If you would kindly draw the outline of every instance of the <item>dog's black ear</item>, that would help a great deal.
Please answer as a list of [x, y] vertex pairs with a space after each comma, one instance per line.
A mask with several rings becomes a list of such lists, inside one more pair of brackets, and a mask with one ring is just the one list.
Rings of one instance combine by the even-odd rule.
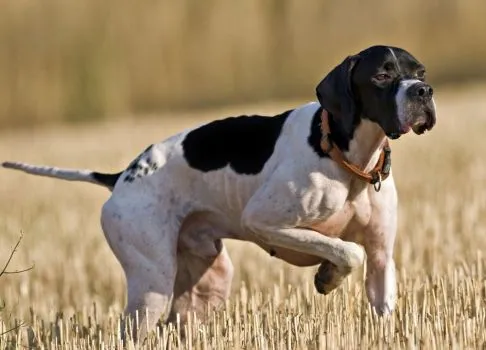
[[331, 71], [318, 85], [316, 89], [317, 97], [322, 107], [337, 118], [344, 129], [343, 131], [347, 133], [351, 132], [356, 113], [358, 112], [355, 98], [353, 95], [351, 83], [352, 71], [359, 59], [358, 55], [349, 56], [340, 64]]

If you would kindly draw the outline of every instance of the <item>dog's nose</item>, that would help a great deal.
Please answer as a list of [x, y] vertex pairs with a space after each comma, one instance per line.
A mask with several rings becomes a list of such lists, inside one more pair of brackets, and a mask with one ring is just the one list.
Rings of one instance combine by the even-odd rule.
[[427, 85], [419, 87], [417, 92], [419, 96], [424, 97], [432, 97], [433, 93], [433, 90], [431, 86]]
[[431, 99], [433, 95], [433, 88], [429, 85], [425, 83], [422, 82], [414, 84], [415, 85], [411, 86], [409, 92], [411, 97], [417, 99], [427, 101]]

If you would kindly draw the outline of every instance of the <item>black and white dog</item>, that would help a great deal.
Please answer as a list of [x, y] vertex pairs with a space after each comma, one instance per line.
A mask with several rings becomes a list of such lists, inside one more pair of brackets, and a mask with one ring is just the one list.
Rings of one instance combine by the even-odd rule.
[[[273, 117], [243, 116], [219, 120], [182, 132], [148, 148], [123, 171], [117, 174], [105, 174], [84, 170], [73, 170], [34, 166], [15, 162], [4, 162], [3, 166], [34, 174], [69, 180], [90, 182], [108, 187], [113, 193], [102, 208], [101, 223], [106, 239], [125, 272], [128, 291], [127, 314], [132, 315], [138, 310], [142, 332], [152, 329], [161, 316], [167, 322], [179, 312], [183, 320], [188, 311], [194, 311], [203, 317], [207, 306], [218, 307], [228, 296], [234, 268], [221, 239], [228, 238], [253, 242], [276, 257], [298, 266], [321, 265], [314, 280], [317, 291], [326, 294], [336, 288], [351, 271], [363, 264], [366, 251], [367, 265], [366, 289], [369, 301], [379, 314], [389, 314], [394, 308], [396, 296], [395, 268], [393, 254], [397, 223], [397, 194], [392, 174], [382, 181], [380, 190], [345, 169], [322, 148], [323, 137], [341, 152], [348, 162], [368, 173], [374, 168], [388, 139], [396, 139], [411, 130], [418, 134], [431, 129], [436, 121], [432, 88], [425, 82], [425, 67], [407, 51], [396, 47], [374, 46], [346, 59], [328, 74], [316, 88], [318, 100]], [[321, 127], [322, 115], [326, 115], [329, 133], [324, 135]]]

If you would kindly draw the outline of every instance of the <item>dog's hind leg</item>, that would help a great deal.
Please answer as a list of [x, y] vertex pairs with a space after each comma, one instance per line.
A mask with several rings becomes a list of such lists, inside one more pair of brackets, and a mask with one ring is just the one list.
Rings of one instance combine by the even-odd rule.
[[206, 254], [194, 251], [184, 249], [178, 253], [178, 269], [174, 293], [174, 298], [168, 322], [175, 322], [177, 319], [177, 314], [179, 314], [181, 325], [187, 322], [188, 313], [195, 313], [199, 321], [205, 321], [211, 310], [218, 310], [229, 296], [230, 292], [233, 275], [233, 266], [222, 240], [218, 239], [213, 242], [206, 242], [214, 247], [214, 254]]
[[161, 317], [164, 321], [168, 316], [177, 269], [177, 243], [179, 227], [175, 219], [178, 215], [171, 215], [171, 210], [167, 210], [155, 201], [151, 202], [148, 198], [139, 197], [136, 202], [128, 201], [124, 197], [123, 202], [114, 195], [103, 206], [101, 221], [102, 227], [110, 246], [125, 272], [127, 287], [127, 305], [125, 310], [126, 318], [133, 326], [125, 330], [126, 322], [121, 329], [123, 339], [126, 333], [131, 331], [133, 337], [142, 339], [154, 328]]
[[185, 218], [179, 236], [177, 263], [178, 268], [174, 293], [174, 299], [169, 321], [173, 322], [177, 320], [178, 313], [182, 324], [187, 321], [188, 313], [195, 313], [199, 320], [204, 321], [210, 310], [218, 309], [229, 296], [233, 275], [233, 266], [221, 238], [231, 236], [227, 234], [226, 230], [221, 228], [216, 219], [207, 213], [194, 213]]

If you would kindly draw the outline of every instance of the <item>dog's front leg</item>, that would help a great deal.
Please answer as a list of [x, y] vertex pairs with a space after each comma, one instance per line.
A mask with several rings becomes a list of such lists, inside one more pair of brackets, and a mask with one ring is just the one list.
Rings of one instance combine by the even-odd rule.
[[397, 228], [397, 197], [395, 187], [392, 179], [388, 179], [386, 187], [384, 183], [382, 190], [377, 193], [373, 191], [370, 196], [372, 203], [372, 215], [369, 223], [365, 230], [364, 244], [367, 256], [366, 288], [369, 302], [377, 313], [381, 315], [391, 314], [395, 307], [397, 290], [396, 285], [395, 265], [393, 257], [394, 244]]
[[344, 241], [338, 238], [332, 238], [324, 236], [315, 231], [306, 229], [294, 228], [281, 228], [269, 226], [262, 222], [257, 222], [249, 217], [245, 219], [244, 228], [249, 231], [259, 240], [270, 246], [276, 246], [292, 250], [306, 254], [318, 256], [322, 258], [330, 261], [339, 268], [343, 270], [350, 270], [358, 267], [362, 265], [364, 261], [364, 251], [362, 247], [352, 242]]
[[[269, 247], [275, 246], [292, 250], [298, 252], [320, 257], [324, 260], [328, 260], [334, 264], [341, 275], [346, 275], [352, 270], [362, 265], [364, 261], [364, 251], [362, 247], [352, 242], [344, 241], [338, 238], [328, 237], [310, 229], [298, 228], [299, 218], [306, 214], [299, 211], [301, 207], [298, 203], [293, 204], [294, 198], [290, 197], [282, 198], [284, 192], [272, 187], [267, 187], [262, 189], [251, 198], [243, 212], [242, 219], [242, 225], [244, 230]], [[330, 276], [329, 284], [334, 285], [339, 276]]]
[[339, 286], [346, 277], [355, 269], [362, 265], [364, 261], [364, 251], [362, 247], [352, 242], [347, 242], [337, 238], [332, 238], [324, 236], [312, 230], [296, 228], [280, 228], [266, 225], [265, 222], [253, 220], [248, 216], [245, 220], [245, 227], [247, 231], [251, 231], [254, 236], [259, 240], [270, 246], [276, 246], [311, 255], [318, 256], [333, 263], [333, 268], [319, 274], [319, 281], [314, 281], [320, 293], [327, 294]]

